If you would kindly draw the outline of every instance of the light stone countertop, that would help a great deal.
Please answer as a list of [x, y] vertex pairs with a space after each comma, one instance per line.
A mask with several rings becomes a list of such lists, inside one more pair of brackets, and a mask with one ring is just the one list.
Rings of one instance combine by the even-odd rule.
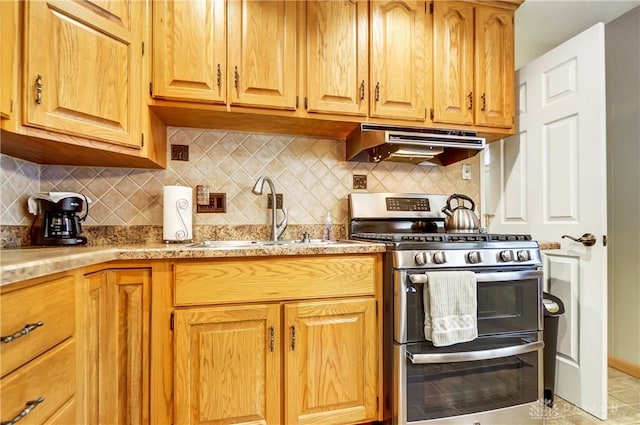
[[[189, 247], [190, 244], [166, 244], [162, 243], [141, 245], [124, 245], [116, 247], [30, 247], [0, 250], [0, 286], [42, 276], [115, 260], [149, 260], [242, 257], [300, 255], [322, 255], [385, 252], [385, 244], [354, 241], [337, 241], [332, 243], [294, 244], [222, 247], [218, 248], [207, 248]], [[541, 250], [560, 249], [560, 243], [538, 241]]]
[[148, 260], [241, 257], [299, 255], [322, 255], [385, 252], [385, 244], [354, 241], [337, 241], [330, 243], [326, 243], [238, 246], [215, 248], [206, 248], [190, 247], [186, 244], [166, 244], [162, 243], [141, 245], [125, 245], [114, 247], [30, 247], [0, 250], [0, 286], [42, 276], [115, 260]]

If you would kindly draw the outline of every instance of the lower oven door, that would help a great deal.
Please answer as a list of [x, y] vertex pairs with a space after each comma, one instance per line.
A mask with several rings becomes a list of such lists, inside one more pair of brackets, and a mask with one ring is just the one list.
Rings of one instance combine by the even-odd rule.
[[447, 347], [436, 348], [427, 343], [399, 344], [394, 345], [395, 389], [393, 422], [399, 424], [507, 424], [511, 425], [541, 423], [542, 415], [540, 411], [543, 385], [542, 354], [543, 344], [541, 331], [527, 334], [479, 338], [474, 341]]

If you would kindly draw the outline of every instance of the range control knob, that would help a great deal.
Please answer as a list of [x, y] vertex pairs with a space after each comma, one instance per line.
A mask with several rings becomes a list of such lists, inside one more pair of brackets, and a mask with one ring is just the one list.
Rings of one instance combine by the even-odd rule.
[[513, 252], [510, 250], [503, 250], [505, 251], [501, 251], [499, 255], [501, 260], [504, 262], [508, 262], [513, 261], [514, 257], [513, 256]]
[[480, 252], [478, 251], [472, 251], [467, 254], [467, 259], [469, 263], [473, 264], [477, 264], [481, 262], [482, 261], [482, 257]]
[[528, 261], [531, 259], [531, 256], [529, 251], [527, 250], [520, 250], [518, 251], [517, 252], [517, 260], [521, 262]]
[[437, 264], [442, 264], [446, 263], [447, 260], [445, 251], [438, 251], [433, 254], [433, 262]]
[[428, 259], [427, 252], [423, 251], [419, 252], [415, 255], [415, 262], [416, 264], [421, 266], [426, 264], [428, 261]]

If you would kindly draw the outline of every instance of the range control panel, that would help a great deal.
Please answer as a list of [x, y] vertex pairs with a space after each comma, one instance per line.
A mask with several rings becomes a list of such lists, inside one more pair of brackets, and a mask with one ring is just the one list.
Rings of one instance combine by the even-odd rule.
[[386, 203], [387, 211], [424, 211], [426, 212], [431, 211], [430, 203], [428, 198], [412, 198], [390, 197], [385, 198]]

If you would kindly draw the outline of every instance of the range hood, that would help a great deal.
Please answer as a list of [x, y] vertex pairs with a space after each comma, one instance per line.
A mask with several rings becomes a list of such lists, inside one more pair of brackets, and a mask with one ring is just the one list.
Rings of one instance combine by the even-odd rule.
[[476, 133], [456, 130], [445, 130], [416, 127], [402, 127], [367, 123], [363, 123], [346, 137], [346, 157], [348, 161], [370, 162], [393, 161], [424, 165], [446, 165], [472, 157], [485, 147], [486, 143], [485, 138], [476, 136]]

